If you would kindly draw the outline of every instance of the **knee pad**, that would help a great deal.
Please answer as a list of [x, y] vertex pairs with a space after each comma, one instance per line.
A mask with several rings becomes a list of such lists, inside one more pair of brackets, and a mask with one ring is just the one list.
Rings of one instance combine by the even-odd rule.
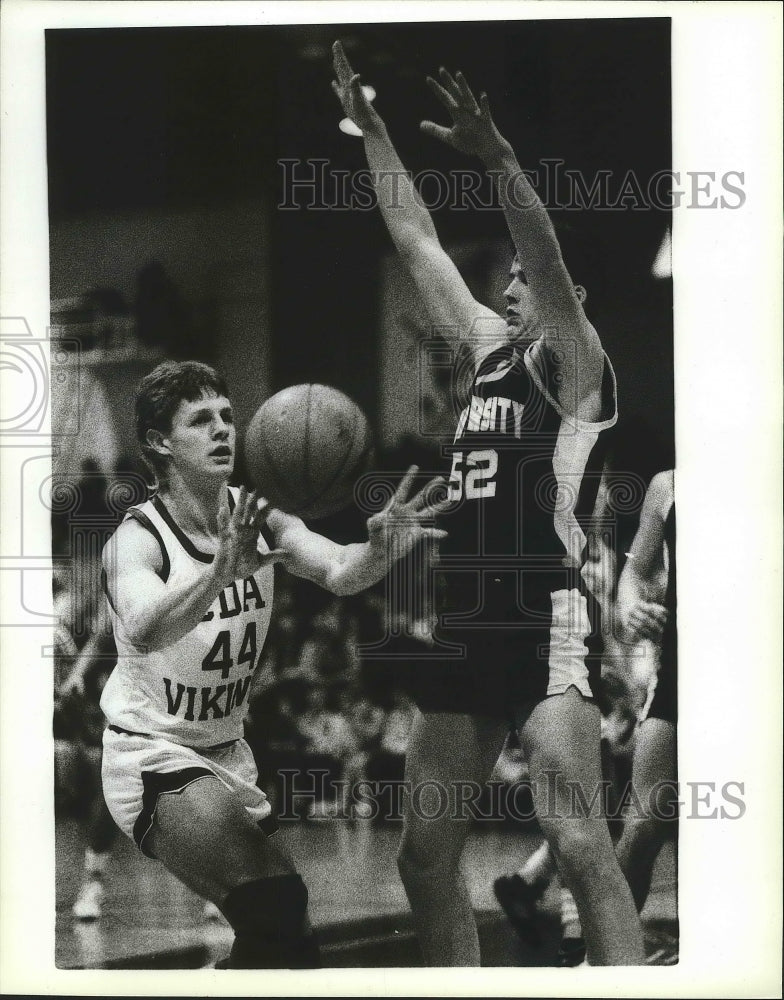
[[258, 879], [238, 886], [230, 891], [221, 908], [229, 923], [238, 935], [256, 934], [278, 936], [289, 936], [301, 933], [308, 905], [308, 891], [299, 874], [291, 874]]
[[235, 932], [236, 936], [229, 962], [230, 968], [312, 968], [318, 966], [318, 949], [313, 934], [305, 934], [305, 921], [309, 892], [298, 874], [289, 874], [255, 880], [236, 887], [230, 891], [221, 909]]

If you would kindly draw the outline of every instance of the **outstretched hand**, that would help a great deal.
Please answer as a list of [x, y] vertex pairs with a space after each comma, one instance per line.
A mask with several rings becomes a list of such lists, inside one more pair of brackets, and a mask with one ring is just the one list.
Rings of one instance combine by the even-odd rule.
[[636, 641], [647, 639], [654, 641], [659, 641], [668, 619], [668, 610], [662, 605], [652, 601], [639, 600], [627, 608], [621, 608], [621, 621], [627, 636]]
[[442, 141], [463, 153], [477, 155], [484, 159], [496, 157], [507, 148], [508, 144], [498, 130], [493, 121], [486, 92], [481, 93], [478, 103], [462, 73], [458, 71], [454, 77], [442, 66], [439, 70], [440, 83], [431, 77], [427, 77], [427, 84], [452, 118], [452, 127], [446, 127], [427, 120], [421, 122], [420, 128], [424, 133]]
[[435, 515], [451, 508], [452, 504], [444, 499], [438, 500], [432, 499], [439, 487], [445, 486], [444, 477], [437, 477], [429, 482], [425, 487], [408, 500], [408, 495], [418, 470], [417, 465], [412, 465], [405, 474], [385, 508], [370, 518], [367, 523], [369, 540], [371, 547], [389, 552], [397, 559], [404, 557], [423, 539], [440, 539], [446, 537], [447, 531], [431, 526]]
[[339, 100], [345, 114], [363, 133], [377, 129], [383, 124], [381, 119], [362, 89], [360, 75], [354, 72], [340, 41], [336, 41], [332, 46], [333, 60], [333, 68], [336, 79], [331, 81], [331, 86]]
[[272, 508], [267, 502], [259, 498], [255, 490], [249, 494], [243, 485], [234, 509], [230, 514], [228, 503], [228, 489], [224, 492], [218, 512], [219, 545], [215, 555], [213, 567], [218, 583], [226, 587], [235, 580], [250, 576], [261, 567], [282, 560], [287, 553], [279, 548], [263, 554], [258, 551], [259, 533]]

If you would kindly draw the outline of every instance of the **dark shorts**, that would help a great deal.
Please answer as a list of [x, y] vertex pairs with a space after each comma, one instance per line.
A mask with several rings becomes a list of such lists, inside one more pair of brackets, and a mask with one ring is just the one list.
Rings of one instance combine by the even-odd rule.
[[598, 629], [591, 619], [586, 598], [575, 591], [563, 591], [553, 602], [553, 617], [543, 624], [472, 629], [440, 628], [436, 634], [437, 645], [429, 646], [412, 638], [400, 637], [387, 643], [385, 656], [379, 651], [374, 669], [383, 668], [395, 686], [403, 688], [423, 712], [452, 712], [495, 717], [511, 721], [518, 718], [520, 709], [537, 703], [549, 696], [563, 693], [573, 685], [587, 698], [596, 698], [601, 668], [601, 646], [597, 639]]

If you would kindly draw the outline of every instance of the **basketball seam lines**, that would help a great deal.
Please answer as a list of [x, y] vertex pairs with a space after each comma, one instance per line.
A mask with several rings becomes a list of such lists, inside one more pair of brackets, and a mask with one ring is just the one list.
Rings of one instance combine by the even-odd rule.
[[[345, 472], [353, 450], [350, 446], [343, 461], [343, 462], [331, 479], [322, 489], [319, 493], [310, 500], [306, 509], [310, 509], [324, 497]], [[358, 423], [361, 418], [359, 412], [354, 411], [353, 418], [354, 424], [351, 429], [351, 444], [353, 445], [355, 438]], [[368, 445], [360, 451], [359, 458], [362, 458], [368, 450]]]
[[265, 470], [280, 492], [285, 493], [286, 486], [286, 482], [280, 478], [280, 471], [277, 467], [274, 461], [273, 456], [266, 443], [262, 440], [261, 444], [264, 455], [267, 460], [267, 469]]

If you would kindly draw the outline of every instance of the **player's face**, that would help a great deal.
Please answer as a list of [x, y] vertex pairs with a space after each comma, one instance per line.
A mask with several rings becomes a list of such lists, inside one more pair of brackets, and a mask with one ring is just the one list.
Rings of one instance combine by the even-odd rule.
[[204, 394], [200, 399], [192, 401], [183, 400], [173, 415], [171, 429], [165, 440], [170, 450], [171, 460], [186, 476], [189, 471], [199, 475], [227, 479], [233, 472], [236, 434], [231, 405], [227, 397]]
[[505, 318], [510, 332], [518, 336], [532, 335], [537, 325], [538, 320], [531, 292], [524, 273], [516, 257], [510, 269], [510, 276], [511, 280], [504, 293], [507, 305]]

